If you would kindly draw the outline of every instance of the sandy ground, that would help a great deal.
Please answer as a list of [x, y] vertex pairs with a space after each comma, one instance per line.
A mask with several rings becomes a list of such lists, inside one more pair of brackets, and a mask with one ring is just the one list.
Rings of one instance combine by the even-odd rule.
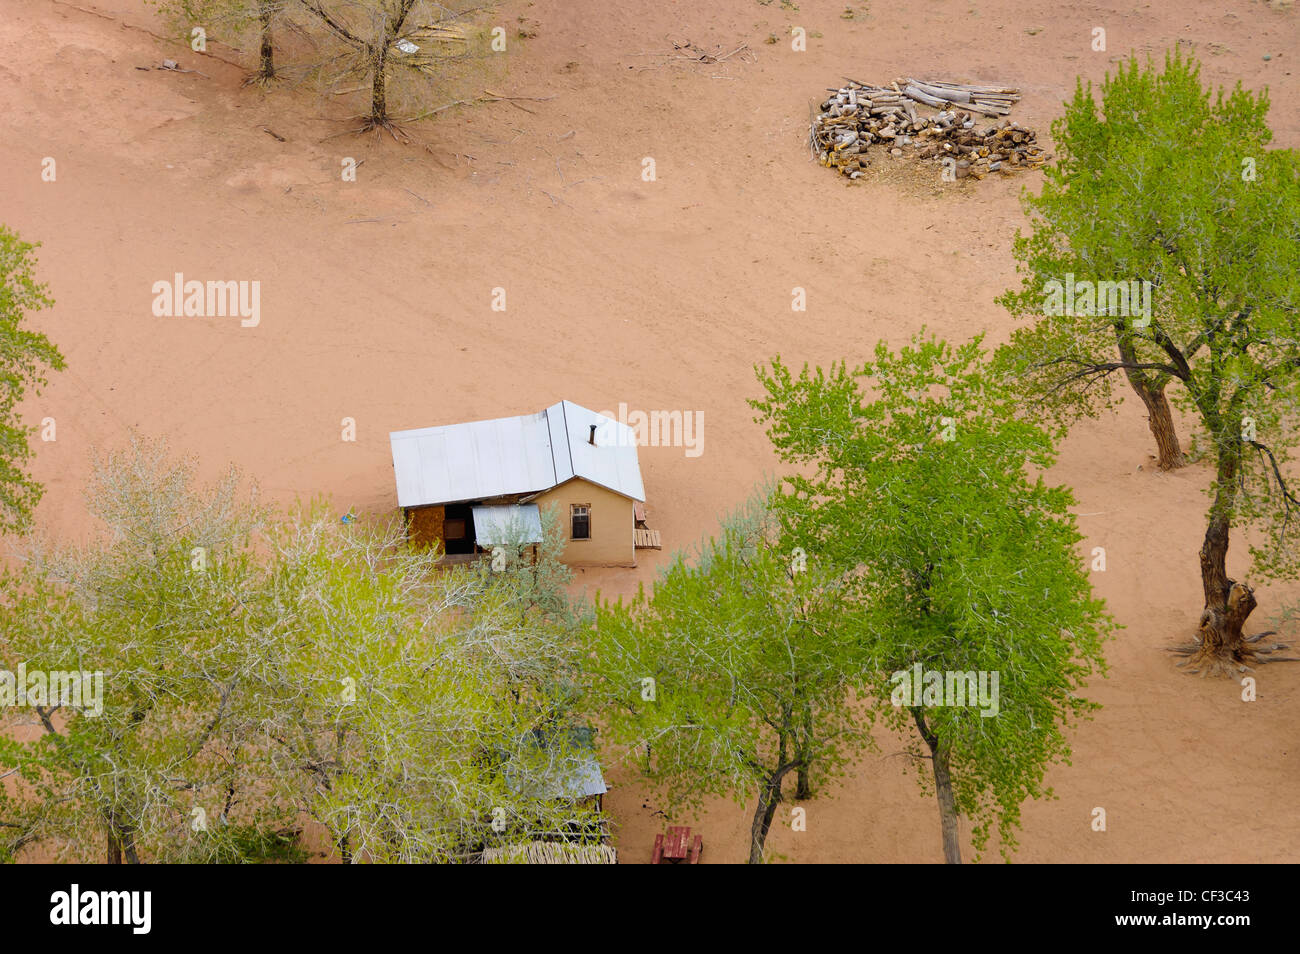
[[[234, 460], [278, 502], [325, 492], [343, 509], [389, 513], [395, 505], [388, 431], [534, 411], [564, 397], [592, 408], [703, 411], [704, 453], [650, 446], [641, 455], [652, 520], [669, 548], [689, 545], [776, 463], [744, 400], [757, 393], [752, 367], [778, 353], [792, 362], [862, 358], [880, 337], [899, 344], [924, 325], [944, 336], [1006, 338], [1009, 319], [992, 299], [1016, 280], [1008, 243], [1023, 220], [1017, 195], [1036, 175], [938, 188], [893, 175], [853, 186], [809, 160], [805, 139], [809, 104], [844, 75], [875, 82], [906, 73], [1020, 85], [1026, 94], [1014, 118], [1045, 130], [1079, 75], [1098, 81], [1120, 54], [1159, 55], [1177, 40], [1193, 45], [1211, 81], [1271, 87], [1278, 145], [1300, 146], [1300, 17], [1287, 1], [1207, 0], [1062, 5], [1052, 0], [921, 0], [906, 4], [828, 2], [740, 0], [510, 0], [499, 20], [525, 19], [535, 38], [517, 39], [483, 83], [501, 93], [550, 99], [451, 111], [416, 131], [430, 148], [332, 135], [350, 110], [296, 90], [243, 90], [240, 71], [136, 28], [160, 29], [140, 0], [0, 0], [0, 220], [43, 245], [40, 270], [58, 303], [34, 322], [61, 346], [70, 366], [25, 413], [57, 419], [57, 442], [37, 444], [36, 475], [49, 489], [38, 520], [67, 539], [88, 529], [80, 492], [94, 449], [122, 444], [132, 428], [199, 455], [208, 474]], [[1086, 550], [1106, 546], [1109, 566], [1094, 582], [1125, 629], [1107, 653], [1114, 671], [1089, 691], [1105, 708], [1073, 734], [1074, 762], [1050, 772], [1059, 799], [1026, 805], [1019, 861], [1300, 861], [1296, 716], [1300, 709], [1300, 667], [1270, 666], [1259, 672], [1259, 701], [1243, 704], [1237, 684], [1180, 675], [1165, 650], [1189, 637], [1200, 608], [1196, 552], [1204, 524], [1206, 469], [1154, 473], [1141, 405], [1131, 400], [1117, 413], [1076, 428], [1053, 475], [1076, 489]], [[769, 842], [776, 855], [796, 862], [941, 861], [937, 808], [901, 770], [898, 740], [885, 738], [844, 783], [809, 803], [806, 833], [779, 826]], [[262, 323], [153, 317], [151, 284], [173, 276], [261, 281]], [[625, 861], [645, 861], [663, 820], [654, 798], [615, 771], [609, 800]], [[694, 819], [712, 862], [743, 860], [751, 806], [719, 802]], [[619, 595], [652, 578], [664, 554], [643, 552], [638, 570], [585, 572], [579, 587]], [[709, 65], [655, 55], [687, 40], [722, 53], [747, 43], [752, 53]], [[1300, 587], [1262, 588], [1257, 629]], [[139, 71], [169, 56], [208, 75]], [[355, 184], [340, 180], [342, 158], [362, 159]], [[808, 30], [807, 52], [790, 50], [789, 26]], [[1091, 52], [1092, 27], [1107, 29], [1109, 52]], [[807, 289], [808, 312], [791, 312], [793, 287]], [[57, 160], [57, 182], [41, 182], [42, 158]], [[357, 420], [357, 441], [340, 440], [342, 417]], [[1108, 832], [1091, 831], [1091, 811], [1106, 808]], [[493, 288], [507, 289], [507, 311], [491, 310]], [[655, 159], [657, 181], [642, 181], [643, 157]]]

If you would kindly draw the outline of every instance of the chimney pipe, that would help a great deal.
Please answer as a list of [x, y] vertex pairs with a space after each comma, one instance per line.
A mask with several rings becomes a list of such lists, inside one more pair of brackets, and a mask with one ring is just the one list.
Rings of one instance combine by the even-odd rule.
[[592, 423], [589, 427], [590, 427], [589, 443], [594, 446], [596, 443], [595, 438], [597, 427], [598, 426]]

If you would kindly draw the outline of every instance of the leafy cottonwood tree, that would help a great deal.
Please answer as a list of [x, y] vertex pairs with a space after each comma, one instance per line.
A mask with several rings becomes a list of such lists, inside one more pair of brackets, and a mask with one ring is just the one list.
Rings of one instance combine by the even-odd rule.
[[46, 382], [43, 369], [63, 370], [64, 361], [58, 349], [43, 335], [22, 327], [27, 313], [52, 306], [46, 285], [36, 282], [34, 274], [36, 244], [23, 242], [15, 232], [0, 224], [0, 532], [24, 530], [30, 525], [31, 515], [44, 490], [25, 470], [25, 464], [33, 455], [28, 443], [28, 433], [17, 413], [17, 407], [27, 394], [37, 394]]
[[570, 727], [572, 639], [544, 576], [520, 561], [491, 574], [438, 568], [438, 554], [405, 548], [398, 533], [341, 523], [321, 506], [277, 520], [240, 498], [235, 474], [208, 491], [194, 490], [192, 467], [167, 461], [164, 448], [139, 443], [96, 468], [90, 490], [91, 509], [107, 530], [91, 547], [49, 550], [37, 542], [17, 576], [3, 580], [6, 604], [0, 616], [0, 665], [5, 673], [98, 673], [101, 696], [68, 698], [45, 688], [0, 711], [0, 858], [37, 844], [59, 857], [84, 860], [106, 848], [108, 861], [229, 861], [282, 850], [304, 814], [321, 822], [346, 860], [423, 861], [465, 859], [481, 848], [534, 840], [599, 837], [599, 818], [565, 796], [564, 777], [577, 753], [565, 744], [538, 746], [538, 734]]
[[531, 569], [520, 562], [486, 575], [475, 568], [442, 568], [437, 550], [407, 547], [399, 527], [376, 528], [338, 523], [318, 508], [284, 523], [271, 537], [277, 571], [273, 591], [282, 619], [271, 677], [252, 703], [268, 740], [280, 793], [324, 826], [345, 861], [423, 862], [464, 860], [485, 846], [590, 831], [597, 819], [546, 784], [556, 751], [542, 751], [534, 742], [538, 730], [567, 728], [569, 696], [563, 689], [573, 647], [566, 628], [537, 606], [542, 602]]
[[[970, 819], [978, 852], [996, 826], [1004, 856], [1014, 848], [1022, 801], [1051, 794], [1042, 783], [1047, 766], [1070, 755], [1064, 727], [1093, 706], [1075, 693], [1090, 673], [1104, 667], [1099, 646], [1113, 625], [1092, 593], [1076, 547], [1081, 538], [1069, 513], [1070, 492], [1026, 474], [1026, 464], [1040, 471], [1050, 465], [1054, 453], [1049, 435], [1018, 416], [1009, 400], [990, 380], [978, 341], [958, 347], [921, 340], [893, 355], [882, 342], [873, 360], [851, 369], [844, 363], [795, 375], [778, 359], [758, 374], [767, 396], [752, 403], [783, 461], [801, 466], [777, 501], [791, 538], [819, 560], [841, 567], [855, 611], [838, 621], [871, 665], [866, 688], [887, 724], [901, 731], [913, 724], [929, 758], [940, 810], [945, 860], [960, 862], [959, 815]], [[928, 680], [898, 692], [918, 671], [947, 675], [975, 673], [974, 685], [952, 680], [975, 694], [983, 672], [991, 699], [949, 699]]]
[[[95, 466], [88, 489], [88, 505], [106, 529], [91, 545], [53, 550], [36, 541], [16, 576], [4, 580], [8, 604], [0, 614], [0, 658], [7, 673], [39, 674], [26, 707], [0, 708], [0, 775], [14, 775], [17, 792], [0, 800], [0, 856], [9, 857], [28, 844], [39, 844], [59, 858], [85, 861], [95, 854], [110, 861], [230, 859], [238, 833], [278, 815], [272, 805], [253, 810], [242, 798], [257, 781], [244, 739], [228, 719], [264, 657], [248, 636], [265, 626], [256, 598], [256, 577], [246, 543], [262, 515], [239, 491], [237, 474], [231, 473], [209, 490], [196, 490], [188, 463], [168, 464], [162, 448], [139, 443]], [[54, 690], [58, 673], [88, 673], [70, 698]], [[194, 838], [211, 821], [211, 836]]]
[[822, 780], [837, 777], [849, 757], [871, 744], [866, 721], [852, 703], [851, 688], [859, 682], [863, 664], [846, 623], [841, 582], [833, 571], [792, 551], [780, 538], [777, 524], [762, 497], [753, 499], [723, 523], [720, 535], [701, 544], [694, 561], [680, 553], [662, 574], [650, 597], [642, 589], [631, 603], [600, 603], [589, 663], [612, 741], [644, 756], [642, 768], [675, 809], [697, 805], [705, 794], [744, 800], [757, 796], [750, 831], [749, 864], [762, 863], [765, 841], [783, 797], [783, 781], [801, 769]]
[[[1175, 51], [1160, 73], [1133, 60], [1102, 85], [1100, 111], [1090, 88], [1081, 85], [1053, 130], [1061, 154], [1039, 197], [1027, 199], [1034, 232], [1018, 238], [1014, 249], [1027, 274], [1024, 286], [1000, 299], [1017, 315], [1041, 316], [1031, 328], [1017, 330], [1001, 359], [1048, 410], [1063, 415], [1092, 411], [1107, 401], [1112, 374], [1122, 371], [1147, 406], [1163, 469], [1184, 463], [1165, 392], [1172, 383], [1174, 401], [1195, 416], [1215, 471], [1207, 528], [1200, 554], [1204, 603], [1191, 669], [1209, 671], [1237, 669], [1259, 656], [1241, 630], [1256, 603], [1251, 587], [1228, 577], [1227, 558], [1231, 528], [1255, 522], [1265, 530], [1269, 543], [1253, 551], [1255, 571], [1272, 577], [1295, 575], [1299, 550], [1287, 537], [1300, 502], [1284, 468], [1295, 439], [1294, 420], [1300, 383], [1300, 159], [1294, 151], [1268, 150], [1267, 97], [1242, 90], [1212, 95], [1202, 87], [1196, 62]], [[1149, 282], [1149, 315], [1118, 288], [1080, 290], [1084, 307], [1046, 309], [1048, 283]]]

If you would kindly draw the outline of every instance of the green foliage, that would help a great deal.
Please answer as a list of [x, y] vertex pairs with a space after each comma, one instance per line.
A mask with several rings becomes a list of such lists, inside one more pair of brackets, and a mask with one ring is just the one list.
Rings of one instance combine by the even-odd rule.
[[[1031, 386], [1080, 413], [1096, 409], [1095, 399], [1110, 395], [1110, 374], [1101, 372], [1075, 377], [1081, 370], [1116, 359], [1116, 340], [1135, 349], [1139, 361], [1161, 365], [1169, 360], [1158, 340], [1161, 323], [1174, 320], [1166, 284], [1198, 259], [1202, 268], [1234, 267], [1230, 259], [1214, 256], [1204, 242], [1218, 231], [1208, 214], [1241, 185], [1242, 158], [1262, 158], [1271, 134], [1265, 122], [1267, 95], [1255, 98], [1240, 89], [1213, 102], [1200, 85], [1198, 64], [1175, 50], [1161, 74], [1130, 59], [1101, 85], [1101, 104], [1094, 101], [1092, 85], [1079, 83], [1064, 115], [1052, 124], [1059, 160], [1045, 168], [1042, 194], [1024, 198], [1033, 229], [1030, 235], [1018, 235], [1013, 249], [1025, 278], [1021, 290], [1008, 292], [999, 300], [1017, 316], [1035, 318], [1035, 326], [1015, 332], [1012, 351], [1002, 356], [1031, 377]], [[1149, 281], [1158, 286], [1153, 306], [1158, 318], [1145, 330], [1120, 315], [1044, 315], [1045, 287], [1050, 280], [1064, 281], [1068, 273], [1078, 280]], [[1160, 366], [1142, 370], [1157, 389], [1173, 377]]]
[[[894, 355], [881, 343], [873, 360], [851, 369], [845, 363], [794, 374], [778, 359], [758, 373], [767, 395], [752, 403], [783, 460], [799, 466], [778, 502], [787, 533], [814, 558], [842, 568], [855, 614], [842, 616], [841, 628], [851, 628], [869, 668], [866, 688], [888, 725], [904, 730], [919, 712], [949, 760], [958, 812], [972, 819], [975, 846], [981, 851], [996, 824], [1004, 854], [1013, 849], [1021, 802], [1048, 794], [1042, 782], [1047, 765], [1069, 758], [1064, 726], [1091, 706], [1074, 693], [1093, 670], [1102, 668], [1101, 642], [1113, 625], [1092, 593], [1076, 549], [1081, 538], [1068, 510], [1071, 494], [1025, 472], [1047, 468], [1055, 456], [1048, 434], [1016, 413], [1013, 396], [988, 373], [978, 339], [960, 347], [918, 338]], [[897, 705], [889, 677], [919, 664], [928, 672], [999, 672], [1001, 705], [993, 718], [970, 706]]]
[[61, 859], [103, 858], [104, 844], [131, 861], [142, 851], [164, 858], [187, 844], [192, 808], [212, 792], [241, 791], [251, 783], [246, 752], [222, 718], [264, 658], [246, 636], [268, 622], [257, 602], [248, 542], [262, 514], [238, 493], [238, 476], [232, 472], [209, 491], [195, 490], [188, 463], [166, 464], [162, 448], [139, 443], [96, 467], [87, 490], [91, 511], [107, 528], [95, 545], [52, 551], [35, 539], [17, 576], [5, 581], [10, 604], [0, 616], [0, 664], [9, 671], [98, 673], [102, 695], [97, 706], [69, 707], [52, 698], [30, 708], [9, 708], [0, 713], [5, 726], [31, 728], [0, 736], [0, 770], [16, 770], [23, 794], [2, 809], [15, 843], [39, 840]]
[[233, 863], [284, 863], [295, 864], [305, 862], [309, 854], [300, 845], [301, 832], [293, 829], [274, 830], [263, 826], [248, 825], [234, 827], [230, 840], [233, 850]]
[[[703, 541], [693, 559], [678, 553], [648, 596], [643, 588], [631, 604], [600, 602], [588, 664], [613, 741], [642, 759], [642, 767], [674, 809], [696, 807], [707, 794], [745, 800], [774, 787], [777, 801], [785, 774], [802, 767], [821, 780], [839, 776], [851, 754], [868, 745], [867, 723], [851, 703], [851, 690], [862, 671], [856, 645], [846, 625], [842, 585], [835, 572], [813, 560], [804, 569], [781, 533], [764, 497], [758, 495], [725, 521], [718, 537]], [[762, 816], [773, 793], [760, 796], [757, 814]], [[646, 679], [653, 679], [653, 700], [646, 699]]]
[[485, 846], [600, 832], [600, 818], [554, 783], [578, 753], [566, 744], [538, 747], [536, 733], [568, 727], [575, 681], [568, 624], [552, 612], [558, 596], [522, 562], [496, 573], [439, 566], [439, 553], [407, 547], [399, 527], [341, 523], [322, 502], [276, 518], [242, 495], [233, 471], [208, 490], [195, 490], [192, 466], [168, 461], [164, 448], [139, 443], [96, 468], [88, 497], [105, 531], [86, 547], [51, 550], [36, 539], [19, 571], [4, 580], [5, 612], [0, 615], [0, 669], [99, 674], [103, 694], [80, 706], [50, 697], [0, 709], [0, 814], [0, 856], [9, 860], [34, 843], [60, 859], [83, 860], [119, 854], [127, 861], [227, 862], [300, 858], [294, 837], [305, 816], [321, 823], [347, 861], [463, 861]]
[[46, 336], [23, 327], [26, 314], [53, 306], [46, 286], [36, 281], [34, 275], [36, 244], [23, 242], [14, 231], [0, 224], [0, 533], [24, 530], [29, 527], [32, 513], [43, 493], [43, 488], [27, 474], [25, 464], [34, 456], [28, 444], [28, 431], [22, 424], [16, 409], [25, 396], [37, 394], [46, 383], [44, 369], [63, 370], [64, 358]]
[[[1116, 370], [1157, 393], [1173, 383], [1172, 400], [1194, 415], [1217, 468], [1213, 514], [1231, 520], [1262, 520], [1273, 546], [1256, 552], [1258, 570], [1286, 577], [1297, 572], [1299, 549], [1287, 545], [1281, 534], [1297, 511], [1297, 499], [1285, 486], [1285, 465], [1295, 441], [1294, 420], [1300, 384], [1300, 158], [1294, 150], [1269, 150], [1268, 94], [1203, 90], [1196, 61], [1177, 51], [1167, 56], [1163, 71], [1131, 61], [1101, 85], [1101, 104], [1095, 102], [1091, 85], [1079, 85], [1063, 117], [1052, 126], [1060, 161], [1047, 169], [1043, 194], [1025, 199], [1034, 230], [1014, 243], [1025, 283], [999, 300], [1015, 314], [1036, 322], [1016, 331], [998, 361], [1045, 413], [1063, 422], [1111, 403], [1110, 380]], [[1112, 313], [1045, 315], [1045, 285], [1069, 274], [1077, 281], [1150, 281], [1153, 291], [1150, 321]]]
[[[573, 571], [558, 558], [566, 542], [565, 529], [556, 509], [553, 505], [540, 512], [542, 542], [536, 546], [528, 541], [526, 529], [521, 525], [506, 528], [506, 540], [499, 555], [494, 552], [489, 558], [467, 565], [469, 570], [484, 581], [496, 577], [511, 582], [510, 590], [517, 609], [522, 612], [536, 610], [575, 626], [583, 610], [569, 600], [566, 588], [573, 578]], [[497, 561], [504, 564], [498, 569]]]
[[565, 628], [528, 602], [539, 594], [523, 568], [487, 575], [471, 567], [441, 568], [439, 553], [396, 545], [398, 530], [339, 524], [315, 509], [295, 516], [271, 537], [279, 558], [273, 590], [283, 624], [273, 651], [275, 675], [259, 700], [262, 731], [274, 742], [271, 753], [282, 795], [325, 826], [346, 858], [379, 861], [455, 861], [495, 839], [487, 825], [498, 811], [509, 826], [521, 818], [531, 819], [532, 835], [561, 832], [583, 812], [562, 801], [521, 793], [518, 777], [546, 768], [534, 757], [532, 730], [563, 722], [567, 697], [556, 689], [569, 662]]

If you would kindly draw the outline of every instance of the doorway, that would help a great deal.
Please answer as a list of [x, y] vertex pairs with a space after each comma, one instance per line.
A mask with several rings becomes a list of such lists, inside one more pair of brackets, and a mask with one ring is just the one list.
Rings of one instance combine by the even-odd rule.
[[475, 552], [475, 539], [472, 508], [469, 504], [446, 505], [444, 517], [444, 551], [448, 554], [471, 554]]

